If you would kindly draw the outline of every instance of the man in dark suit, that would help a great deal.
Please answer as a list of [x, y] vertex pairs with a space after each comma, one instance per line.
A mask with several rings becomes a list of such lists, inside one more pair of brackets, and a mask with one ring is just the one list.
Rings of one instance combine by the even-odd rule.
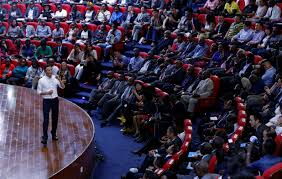
[[26, 18], [29, 20], [34, 20], [38, 18], [40, 14], [38, 7], [37, 8], [34, 4], [34, 1], [30, 1], [29, 3], [28, 1], [28, 6], [26, 10], [25, 17]]
[[67, 47], [63, 46], [62, 44], [62, 40], [60, 39], [56, 41], [58, 45], [59, 46], [57, 46], [53, 49], [54, 51], [54, 56], [57, 62], [61, 62], [62, 60], [66, 60], [68, 56], [68, 51]]
[[224, 37], [229, 28], [229, 24], [228, 23], [224, 21], [224, 16], [220, 15], [219, 17], [218, 15], [218, 23], [215, 28], [214, 34], [212, 36], [213, 39], [220, 39]]

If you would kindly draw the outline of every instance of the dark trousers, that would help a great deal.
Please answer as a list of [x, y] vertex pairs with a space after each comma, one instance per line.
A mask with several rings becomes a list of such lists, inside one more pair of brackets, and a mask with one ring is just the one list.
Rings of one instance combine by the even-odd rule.
[[49, 117], [50, 109], [52, 112], [52, 128], [51, 133], [52, 135], [56, 135], [57, 126], [58, 122], [59, 102], [59, 99], [57, 98], [53, 98], [55, 99], [43, 99], [43, 114], [44, 118], [43, 125], [43, 138], [46, 139], [48, 138], [48, 133]]

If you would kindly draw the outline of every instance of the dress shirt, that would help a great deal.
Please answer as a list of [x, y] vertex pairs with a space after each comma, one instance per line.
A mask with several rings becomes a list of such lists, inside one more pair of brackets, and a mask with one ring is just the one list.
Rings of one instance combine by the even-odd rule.
[[242, 43], [247, 42], [250, 40], [251, 40], [253, 34], [253, 30], [249, 29], [245, 30], [244, 27], [241, 31], [240, 29], [240, 32], [233, 37], [233, 39], [237, 40], [237, 41]]
[[208, 49], [208, 46], [206, 45], [202, 45], [198, 44], [193, 51], [192, 51], [186, 56], [189, 58], [199, 58], [203, 57], [206, 53]]
[[139, 72], [142, 73], [146, 73], [150, 64], [151, 61], [149, 60], [146, 62], [145, 63], [142, 68], [141, 68]]
[[25, 33], [24, 36], [28, 38], [36, 36], [35, 35], [35, 30], [33, 26], [31, 25], [27, 25], [24, 32]]
[[43, 95], [41, 96], [45, 99], [53, 99], [58, 97], [57, 89], [58, 87], [62, 88], [62, 87], [58, 79], [56, 79], [55, 75], [52, 75], [51, 78], [46, 76], [44, 76], [40, 79], [39, 79], [38, 83], [37, 92], [39, 94], [43, 92], [48, 92], [49, 90], [53, 90], [53, 93], [50, 95]]
[[271, 68], [266, 70], [264, 74], [263, 74], [261, 78], [266, 86], [271, 86], [273, 83], [273, 78], [276, 73], [276, 69], [273, 67]]
[[106, 41], [109, 42], [111, 43], [109, 44], [115, 44], [119, 42], [121, 38], [122, 35], [120, 30], [116, 29], [113, 35], [113, 30], [111, 29], [108, 33], [107, 38], [106, 36]]
[[258, 8], [257, 8], [255, 16], [260, 17], [260, 18], [265, 16], [266, 13], [268, 8], [267, 8], [266, 4], [265, 6], [258, 6]]
[[259, 44], [261, 42], [265, 35], [265, 32], [263, 31], [254, 31], [252, 37], [252, 38], [249, 42], [253, 44]]
[[281, 14], [281, 9], [276, 5], [272, 7], [269, 7], [267, 11], [265, 16], [263, 17], [268, 18], [271, 20], [278, 20], [280, 18]]
[[[101, 11], [99, 12], [97, 16], [97, 20], [101, 22], [108, 21], [110, 19], [111, 13], [107, 10], [103, 12]], [[105, 14], [105, 18], [104, 16]]]
[[63, 28], [59, 28], [59, 31], [58, 29], [54, 29], [52, 33], [52, 37], [55, 38], [63, 37], [64, 36], [64, 32]]
[[131, 70], [138, 71], [141, 69], [141, 68], [143, 64], [144, 60], [142, 57], [138, 56], [139, 57], [132, 57], [130, 60], [128, 67], [128, 71], [133, 71]]
[[67, 16], [67, 11], [63, 9], [60, 11], [56, 11], [53, 17], [56, 18], [66, 18]]
[[39, 37], [45, 37], [43, 38], [51, 36], [52, 33], [50, 27], [46, 25], [44, 26], [38, 25], [36, 31], [36, 35]]
[[122, 22], [122, 18], [123, 14], [122, 12], [113, 12], [109, 21], [110, 24], [113, 24], [115, 22], [120, 24]]
[[213, 10], [217, 7], [219, 2], [217, 1], [219, 0], [212, 0], [214, 1], [207, 0], [204, 6], [204, 8], [210, 8], [208, 9]]

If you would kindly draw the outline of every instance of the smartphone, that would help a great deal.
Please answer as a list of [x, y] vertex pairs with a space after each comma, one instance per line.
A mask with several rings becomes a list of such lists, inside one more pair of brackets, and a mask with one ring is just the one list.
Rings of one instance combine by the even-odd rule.
[[210, 120], [213, 121], [217, 121], [219, 119], [216, 117], [210, 117]]
[[188, 154], [188, 158], [192, 158], [198, 156], [198, 152], [189, 152]]
[[241, 148], [245, 148], [247, 145], [247, 143], [241, 143], [240, 146]]

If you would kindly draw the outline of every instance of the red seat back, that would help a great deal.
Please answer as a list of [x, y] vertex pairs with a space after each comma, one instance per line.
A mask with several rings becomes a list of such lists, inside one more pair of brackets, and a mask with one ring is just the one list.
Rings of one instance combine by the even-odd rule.
[[82, 15], [85, 14], [86, 10], [87, 10], [86, 6], [82, 5], [76, 5], [77, 9]]
[[65, 22], [60, 22], [60, 26], [63, 28], [65, 35], [69, 30], [69, 25]]
[[74, 47], [74, 45], [69, 43], [63, 43], [62, 45], [66, 47], [67, 47], [68, 51], [69, 54], [71, 51]]
[[275, 140], [276, 146], [275, 155], [280, 156], [281, 158], [282, 154], [282, 134], [281, 134], [277, 136], [276, 136]]
[[67, 65], [71, 75], [74, 76], [75, 72], [75, 68], [74, 65], [69, 64]]
[[53, 41], [47, 41], [47, 43], [46, 44], [51, 47], [53, 48], [57, 47], [57, 43]]
[[35, 29], [35, 31], [38, 25], [38, 23], [36, 22], [27, 22], [27, 25], [32, 25]]
[[39, 9], [39, 13], [41, 13], [43, 11], [43, 7], [39, 4], [35, 4], [35, 6]]
[[58, 11], [57, 10], [57, 8], [55, 4], [51, 3], [47, 4], [50, 6], [50, 10], [54, 12]]
[[208, 169], [209, 173], [214, 173], [216, 168], [217, 163], [217, 159], [216, 155], [213, 155], [210, 160], [209, 163]]
[[25, 14], [26, 10], [26, 5], [24, 4], [17, 4], [18, 9], [19, 8], [23, 15]]
[[264, 179], [272, 179], [270, 178], [277, 179], [282, 178], [282, 162], [279, 163], [273, 166], [265, 171], [264, 171], [263, 175]]
[[68, 4], [62, 4], [62, 9], [66, 10], [68, 15], [71, 13], [71, 9], [72, 9], [70, 5]]
[[218, 76], [214, 75], [213, 75], [210, 77], [213, 82], [214, 86], [213, 92], [212, 96], [217, 97], [218, 95], [219, 90], [220, 86], [220, 80]]

